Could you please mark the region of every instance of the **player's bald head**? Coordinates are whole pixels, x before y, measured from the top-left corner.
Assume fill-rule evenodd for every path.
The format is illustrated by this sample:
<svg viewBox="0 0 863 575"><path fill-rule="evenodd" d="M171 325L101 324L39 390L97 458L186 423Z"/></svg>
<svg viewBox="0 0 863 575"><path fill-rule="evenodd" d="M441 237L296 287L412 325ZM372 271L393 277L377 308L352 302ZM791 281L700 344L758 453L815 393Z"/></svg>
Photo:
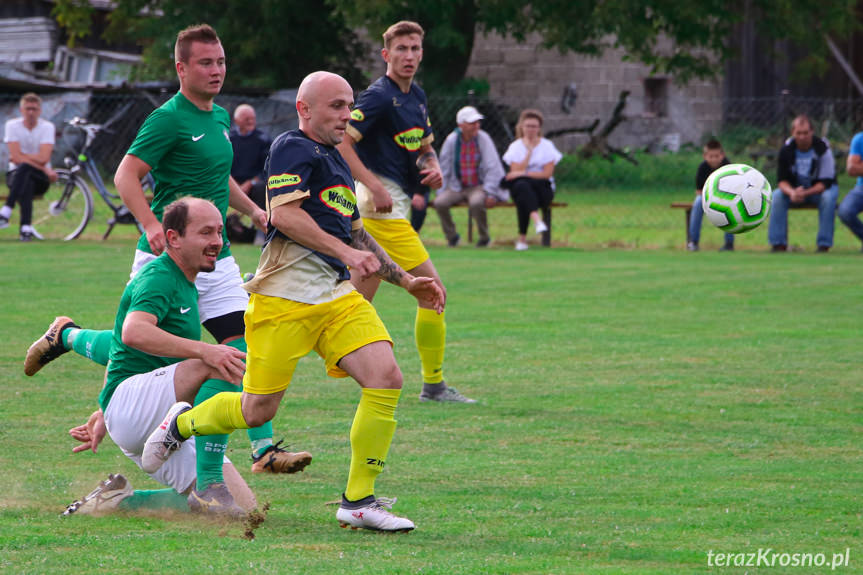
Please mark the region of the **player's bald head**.
<svg viewBox="0 0 863 575"><path fill-rule="evenodd" d="M299 119L299 128L311 138L320 143L331 146L337 146L344 137L346 127L350 119L351 109L353 105L353 92L348 82L342 77L329 72L319 71L310 74L303 80L298 90L296 106Z"/></svg>
<svg viewBox="0 0 863 575"><path fill-rule="evenodd" d="M321 71L316 71L306 76L301 83L297 95L297 100L313 106L316 103L327 94L337 93L346 89L351 92L350 86L346 80L340 76L331 72Z"/></svg>

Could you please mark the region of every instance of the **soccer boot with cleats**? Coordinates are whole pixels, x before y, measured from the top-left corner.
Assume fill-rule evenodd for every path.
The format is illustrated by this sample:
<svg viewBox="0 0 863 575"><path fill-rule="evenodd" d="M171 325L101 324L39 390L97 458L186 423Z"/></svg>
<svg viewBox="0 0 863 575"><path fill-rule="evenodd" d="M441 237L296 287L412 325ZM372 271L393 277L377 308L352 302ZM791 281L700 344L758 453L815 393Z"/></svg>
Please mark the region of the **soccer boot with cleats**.
<svg viewBox="0 0 863 575"><path fill-rule="evenodd" d="M424 384L423 389L419 396L421 402L435 401L437 402L464 403L471 404L478 402L463 395L454 388L447 386L443 381L439 384Z"/></svg>
<svg viewBox="0 0 863 575"><path fill-rule="evenodd" d="M143 448L141 467L146 473L155 473L164 463L182 444L187 439L182 437L177 429L176 420L179 415L191 409L191 405L186 402L177 402L170 408L163 421L150 435L147 439Z"/></svg>
<svg viewBox="0 0 863 575"><path fill-rule="evenodd" d="M279 447L283 441L280 441L274 445L269 446L260 456L252 456L253 462L250 470L254 473L294 473L302 471L312 460L312 455L306 451L296 452L289 452Z"/></svg>
<svg viewBox="0 0 863 575"><path fill-rule="evenodd" d="M396 502L396 498L377 498L373 495L354 502L348 501L343 494L341 504L336 515L341 527L355 529L365 529L386 532L406 532L415 529L415 524L408 519L394 515L390 510Z"/></svg>
<svg viewBox="0 0 863 575"><path fill-rule="evenodd" d="M81 500L76 500L66 508L62 515L67 516L74 514L85 514L98 515L113 512L122 501L133 494L133 488L126 478L120 474L110 474L107 479L100 482L98 486Z"/></svg>
<svg viewBox="0 0 863 575"><path fill-rule="evenodd" d="M63 331L68 328L80 328L69 317L63 316L58 316L53 321L44 335L34 342L29 348L25 357L24 367L25 375L31 376L38 372L43 366L57 358L68 351L63 345L61 335Z"/></svg>
<svg viewBox="0 0 863 575"><path fill-rule="evenodd" d="M234 499L224 482L209 484L204 490L193 490L188 496L187 501L192 512L215 516L237 518L241 518L246 516L246 512L235 503Z"/></svg>

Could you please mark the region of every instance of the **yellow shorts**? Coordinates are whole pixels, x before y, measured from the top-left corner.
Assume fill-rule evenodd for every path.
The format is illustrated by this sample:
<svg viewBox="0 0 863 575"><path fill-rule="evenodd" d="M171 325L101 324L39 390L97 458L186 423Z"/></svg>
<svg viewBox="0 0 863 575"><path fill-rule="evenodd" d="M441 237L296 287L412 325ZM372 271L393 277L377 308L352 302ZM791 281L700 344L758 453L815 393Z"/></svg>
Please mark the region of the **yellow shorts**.
<svg viewBox="0 0 863 575"><path fill-rule="evenodd" d="M243 391L253 394L269 394L286 390L299 359L314 349L325 361L327 374L333 377L348 377L347 373L336 365L344 356L368 344L379 341L387 341L392 345L392 340L374 308L355 290L330 302L314 305L258 294L252 294L245 315L246 338L248 349L245 376L243 382Z"/></svg>
<svg viewBox="0 0 863 575"><path fill-rule="evenodd" d="M409 221L402 219L381 219L363 218L363 227L399 266L406 271L412 270L429 259L429 255L422 243L418 234L412 227Z"/></svg>

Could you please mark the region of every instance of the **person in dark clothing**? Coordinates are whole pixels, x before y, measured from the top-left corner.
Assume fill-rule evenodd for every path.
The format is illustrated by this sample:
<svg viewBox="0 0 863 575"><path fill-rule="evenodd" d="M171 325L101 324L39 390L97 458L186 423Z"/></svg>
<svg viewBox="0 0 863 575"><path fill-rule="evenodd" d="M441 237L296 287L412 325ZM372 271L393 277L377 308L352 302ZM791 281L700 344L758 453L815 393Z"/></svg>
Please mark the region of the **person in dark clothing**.
<svg viewBox="0 0 863 575"><path fill-rule="evenodd" d="M247 104L240 104L234 111L234 125L231 129L229 137L233 148L234 157L231 171L231 175L239 185L241 190L253 200L261 209L265 209L266 186L265 165L271 142L270 136L256 127L256 112L253 107Z"/></svg>
<svg viewBox="0 0 863 575"><path fill-rule="evenodd" d="M792 137L787 140L779 152L778 163L778 184L773 194L768 233L768 240L774 253L787 251L787 218L789 209L807 203L817 205L819 213L819 226L816 241L818 252L828 252L833 243L836 205L839 191L836 179L835 161L828 142L824 139L814 136L812 123L806 115L799 115L792 121Z"/></svg>

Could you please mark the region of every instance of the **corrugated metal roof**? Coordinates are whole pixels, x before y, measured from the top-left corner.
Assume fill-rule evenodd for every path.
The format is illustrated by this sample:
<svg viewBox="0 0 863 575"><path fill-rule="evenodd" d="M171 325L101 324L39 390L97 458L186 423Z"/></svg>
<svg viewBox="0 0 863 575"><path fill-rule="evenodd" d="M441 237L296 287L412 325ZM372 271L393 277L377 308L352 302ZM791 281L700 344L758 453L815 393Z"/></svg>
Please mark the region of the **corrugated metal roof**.
<svg viewBox="0 0 863 575"><path fill-rule="evenodd" d="M57 29L55 24L50 18L31 18L0 19L0 63L46 62L52 60L56 41Z"/></svg>

